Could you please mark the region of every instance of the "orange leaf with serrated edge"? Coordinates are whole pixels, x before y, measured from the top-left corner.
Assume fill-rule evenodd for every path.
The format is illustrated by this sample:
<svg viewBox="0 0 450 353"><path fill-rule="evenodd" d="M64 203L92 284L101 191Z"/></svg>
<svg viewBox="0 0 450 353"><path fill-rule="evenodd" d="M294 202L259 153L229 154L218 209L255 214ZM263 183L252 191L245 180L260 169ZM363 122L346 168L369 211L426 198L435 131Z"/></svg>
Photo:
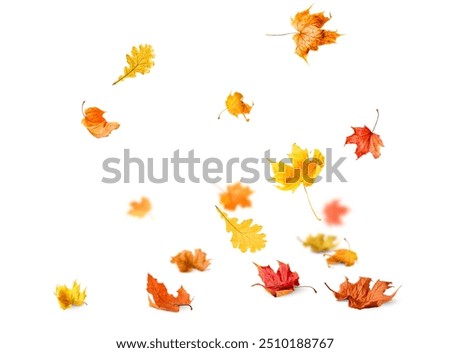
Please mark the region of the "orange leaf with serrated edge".
<svg viewBox="0 0 450 353"><path fill-rule="evenodd" d="M250 113L253 106L253 102L251 106L243 101L243 96L242 94L238 92L234 92L233 94L230 93L227 98L225 102L226 108L224 111L226 110L232 115L238 118L238 115L243 115L243 116L246 121L250 121L249 120L246 115ZM220 119L220 115L219 113L219 117Z"/></svg>
<svg viewBox="0 0 450 353"><path fill-rule="evenodd" d="M371 289L370 286L372 279L367 277L360 277L356 283L350 283L347 277L346 277L344 282L341 284L338 292L333 290L325 283L328 289L333 292L337 300L341 301L348 299L348 307L359 309L378 307L394 298L399 288L390 295L383 294L387 289L391 288L391 282L388 282L377 280Z"/></svg>
<svg viewBox="0 0 450 353"><path fill-rule="evenodd" d="M347 266L352 266L357 261L358 257L357 258L357 253L351 250L347 249L338 249L331 255L325 255L328 256L326 260L327 260L328 265L338 264L341 263L346 265Z"/></svg>
<svg viewBox="0 0 450 353"><path fill-rule="evenodd" d="M149 306L153 307L157 309L175 312L179 312L181 306L188 306L192 309L190 296L182 286L178 289L176 297L168 293L166 287L163 283L159 283L152 275L148 274L147 291L151 296L149 296Z"/></svg>
<svg viewBox="0 0 450 353"><path fill-rule="evenodd" d="M376 160L381 155L380 151L380 147L384 147L381 137L373 132L377 124L379 116L379 112L377 108L377 118L374 126L371 131L367 126L361 127L352 127L354 134L347 137L345 144L356 144L357 147L355 153L358 159L362 156L370 152Z"/></svg>
<svg viewBox="0 0 450 353"><path fill-rule="evenodd" d="M323 210L324 218L323 217L324 221L325 222L329 225L341 225L342 221L341 217L345 215L349 212L349 208L340 204L340 200L333 200L325 205Z"/></svg>
<svg viewBox="0 0 450 353"><path fill-rule="evenodd" d="M202 271L206 270L210 264L210 260L206 258L207 254L200 249L195 249L195 252L193 253L187 250L183 250L171 259L171 263L173 263L177 265L180 272L189 272L195 269Z"/></svg>
<svg viewBox="0 0 450 353"><path fill-rule="evenodd" d="M140 201L139 202L135 201L130 202L130 209L128 212L129 215L136 217L141 218L145 217L152 207L150 200L146 197L142 197Z"/></svg>
<svg viewBox="0 0 450 353"><path fill-rule="evenodd" d="M112 131L118 129L120 126L120 124L116 122L107 122L103 116L104 111L96 107L91 107L84 110L84 117L81 122L94 137L99 138L105 137L109 136Z"/></svg>
<svg viewBox="0 0 450 353"><path fill-rule="evenodd" d="M224 208L231 211L235 210L237 206L246 207L251 207L251 202L248 197L254 192L248 186L244 186L239 182L235 183L235 184L227 186L227 191L220 194L220 202Z"/></svg>

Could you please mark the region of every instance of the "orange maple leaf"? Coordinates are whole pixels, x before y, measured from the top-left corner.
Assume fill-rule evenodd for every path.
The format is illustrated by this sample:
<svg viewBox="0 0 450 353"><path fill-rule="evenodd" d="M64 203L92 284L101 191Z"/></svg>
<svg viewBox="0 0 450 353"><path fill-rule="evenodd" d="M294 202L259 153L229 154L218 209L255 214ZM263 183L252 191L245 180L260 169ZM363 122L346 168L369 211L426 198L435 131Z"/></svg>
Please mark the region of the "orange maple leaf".
<svg viewBox="0 0 450 353"><path fill-rule="evenodd" d="M99 138L105 137L109 136L112 131L118 129L120 126L120 124L116 122L108 122L103 118L104 111L96 107L92 107L85 109L83 113L84 117L81 122L94 137ZM83 102L82 107L83 108L85 102Z"/></svg>
<svg viewBox="0 0 450 353"><path fill-rule="evenodd" d="M341 217L349 212L349 208L340 204L340 200L335 199L337 200L333 200L325 205L323 211L324 217L324 221L329 225L341 225L342 221Z"/></svg>
<svg viewBox="0 0 450 353"><path fill-rule="evenodd" d="M347 299L348 299L348 306L353 308L360 309L378 307L391 300L396 294L399 288L390 295L385 295L384 292L391 287L391 282L388 282L377 280L371 290L370 287L371 278L364 277L360 277L358 281L354 284L349 282L347 276L345 280L346 281L341 284L338 292L333 290L325 283L328 289L333 292L337 300L341 301Z"/></svg>
<svg viewBox="0 0 450 353"><path fill-rule="evenodd" d="M243 186L239 181L237 183L227 186L227 191L220 194L220 202L224 208L231 211L235 210L238 205L242 207L251 207L251 202L248 197L254 192L247 186Z"/></svg>
<svg viewBox="0 0 450 353"><path fill-rule="evenodd" d="M134 216L140 218L142 218L151 210L152 206L150 200L146 197L142 197L140 202L134 201L130 202L130 206L131 208L128 212L129 215Z"/></svg>
<svg viewBox="0 0 450 353"><path fill-rule="evenodd" d="M338 249L336 250L335 250L334 254L330 255L325 254L325 256L328 256L326 260L327 260L328 265L338 264L341 263L346 265L347 266L352 266L357 261L358 257L357 258L357 253L351 250L347 249Z"/></svg>
<svg viewBox="0 0 450 353"><path fill-rule="evenodd" d="M177 265L180 272L189 272L195 269L200 271L204 271L210 264L210 260L206 259L207 254L200 249L195 249L194 255L191 251L184 250L179 253L171 259L171 263L175 263Z"/></svg>
<svg viewBox="0 0 450 353"><path fill-rule="evenodd" d="M250 113L253 106L253 102L251 106L243 101L243 96L240 92L236 92L233 94L229 94L225 102L226 108L220 113L218 118L220 119L221 114L226 110L232 115L238 118L238 115L243 115L243 116L246 121L250 121L249 120L246 115Z"/></svg>
<svg viewBox="0 0 450 353"><path fill-rule="evenodd" d="M152 275L148 274L147 290L151 297L149 295L149 306L153 307L157 309L170 311L175 312L179 312L180 306L188 306L192 309L190 296L182 286L178 289L176 297L168 293L166 287L163 283L159 283Z"/></svg>
<svg viewBox="0 0 450 353"><path fill-rule="evenodd" d="M298 12L291 20L291 24L298 32L293 33L273 34L267 34L270 36L280 36L293 34L293 39L296 44L296 53L307 62L307 57L310 50L318 51L320 45L330 44L335 43L337 38L342 35L334 31L325 30L321 28L331 19L331 15L328 17L324 16L324 12L312 14L309 11L311 7L301 12Z"/></svg>
<svg viewBox="0 0 450 353"><path fill-rule="evenodd" d="M282 262L278 260L279 267L276 273L270 266L260 266L255 263L258 270L258 274L264 283L264 285L258 283L252 286L261 286L274 297L279 297L293 292L295 288L300 286L299 281L299 276L297 272L292 272L289 265ZM311 288L316 292L315 288L309 287Z"/></svg>
<svg viewBox="0 0 450 353"><path fill-rule="evenodd" d="M377 108L377 118L374 126L371 131L367 126L361 127L352 127L354 134L347 137L345 144L356 144L357 146L355 153L358 159L363 155L367 154L368 152L372 153L373 157L376 159L380 157L380 147L385 147L379 135L374 133L375 128L377 124L379 116L379 112Z"/></svg>

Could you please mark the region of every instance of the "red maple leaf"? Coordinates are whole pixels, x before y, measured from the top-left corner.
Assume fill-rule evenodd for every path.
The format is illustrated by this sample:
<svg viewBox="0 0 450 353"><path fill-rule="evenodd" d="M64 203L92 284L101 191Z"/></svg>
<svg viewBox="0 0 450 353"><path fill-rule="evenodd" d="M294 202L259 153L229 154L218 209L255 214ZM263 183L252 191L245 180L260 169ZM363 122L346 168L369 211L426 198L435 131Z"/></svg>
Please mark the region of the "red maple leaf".
<svg viewBox="0 0 450 353"><path fill-rule="evenodd" d="M329 225L340 225L343 223L341 217L349 212L349 208L340 204L340 200L335 199L325 205L323 210L324 218L324 222L325 222Z"/></svg>
<svg viewBox="0 0 450 353"><path fill-rule="evenodd" d="M379 135L374 133L373 132L378 122L379 112L377 108L377 119L373 129L371 131L367 126L361 127L351 127L354 131L353 135L347 137L345 144L356 144L357 146L355 153L358 159L370 151L375 159L381 155L380 151L380 147L385 147Z"/></svg>

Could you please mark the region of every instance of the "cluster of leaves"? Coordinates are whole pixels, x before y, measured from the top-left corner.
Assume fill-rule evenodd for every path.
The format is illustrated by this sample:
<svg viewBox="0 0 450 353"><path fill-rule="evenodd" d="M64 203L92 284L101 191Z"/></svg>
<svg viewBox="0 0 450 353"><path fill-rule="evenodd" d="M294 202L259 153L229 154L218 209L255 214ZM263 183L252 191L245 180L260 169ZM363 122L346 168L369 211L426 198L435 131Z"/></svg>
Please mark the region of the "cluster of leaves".
<svg viewBox="0 0 450 353"><path fill-rule="evenodd" d="M262 232L263 226L253 223L253 219L240 220L235 217L231 217L222 209L232 212L239 208L253 207L249 198L253 192L250 188L239 183L227 186L227 190L218 195L223 209L216 207L217 212L225 222L225 231L231 233L231 245L244 253L260 251L266 247L266 234ZM325 164L325 158L318 148L311 154L294 143L291 150L288 163L270 161L276 187L283 191L294 191L302 185L312 212L320 220L313 208L306 189L314 184ZM324 30L324 25L332 18L320 13L311 13L309 8L297 13L291 20L291 25L295 28L296 32L270 35L275 36L292 35L295 45L295 53L306 62L310 51L316 51L323 45L335 43L340 34L336 31ZM377 281L370 290L371 278L361 277L355 285L346 280L341 284L338 292L334 291L325 284L334 294L337 300L348 300L350 307L360 309L379 306L393 298L398 289L390 295L384 295L385 291L390 288L390 282ZM262 282L254 285L261 286L274 297L280 297L293 292L300 284L298 272L291 271L289 264L279 261L276 273L270 266L255 265ZM357 253L349 249L338 248L338 241L336 236L320 233L314 236L310 235L301 243L316 253L323 253L329 266L335 264L354 265L358 258ZM192 310L190 294L180 285L176 296L168 293L166 286L148 273L147 286L150 306L157 309L178 312L182 306L189 306ZM142 44L137 47L133 46L130 53L126 55L127 64L113 85L126 79L149 73L154 65L155 52L150 44ZM375 159L380 157L380 147L384 146L380 136L374 133L379 116L378 114L376 122L372 130L366 127L352 127L354 133L346 138L345 144L356 144L357 159L370 152ZM104 117L104 111L96 107L89 107L83 111L82 123L91 135L97 138L105 138L120 127L120 123L107 121ZM176 264L180 272L205 271L211 263L205 252L198 248L193 251L183 250L171 258L171 263ZM75 281L71 289L65 286L57 286L55 294L62 309L83 305L86 295L86 289L81 291L79 284ZM247 123L254 104L245 102L243 94L236 91L230 93L225 101L225 108L219 115L226 111L237 119L241 114ZM339 200L333 200L323 208L324 222L330 226L342 225L342 217L349 212L348 207L341 205ZM152 209L152 204L147 197L142 197L140 201L131 201L128 215L143 219Z"/></svg>

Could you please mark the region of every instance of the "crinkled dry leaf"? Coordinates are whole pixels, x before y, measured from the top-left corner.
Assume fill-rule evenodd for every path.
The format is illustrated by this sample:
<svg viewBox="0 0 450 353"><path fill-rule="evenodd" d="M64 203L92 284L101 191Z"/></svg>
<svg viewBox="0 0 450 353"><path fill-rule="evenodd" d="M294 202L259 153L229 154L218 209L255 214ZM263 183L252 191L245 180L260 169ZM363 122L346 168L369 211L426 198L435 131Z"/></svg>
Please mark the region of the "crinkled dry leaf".
<svg viewBox="0 0 450 353"><path fill-rule="evenodd" d="M376 160L381 155L380 151L380 147L385 147L379 135L374 133L375 128L377 124L379 116L379 112L377 108L377 119L375 125L371 131L367 126L361 127L352 127L354 134L347 137L345 144L356 144L357 147L355 152L358 160L361 156L370 152Z"/></svg>
<svg viewBox="0 0 450 353"><path fill-rule="evenodd" d="M84 117L81 122L94 137L99 138L105 137L109 136L112 131L119 128L120 124L116 122L107 122L102 115L106 112L96 107L91 107L84 110Z"/></svg>
<svg viewBox="0 0 450 353"><path fill-rule="evenodd" d="M150 200L146 197L142 197L140 201L141 202L134 201L130 202L130 209L128 212L129 215L134 216L140 218L142 218L147 215L147 213L151 211L152 206Z"/></svg>
<svg viewBox="0 0 450 353"><path fill-rule="evenodd" d="M251 106L243 101L243 96L240 92L236 92L232 94L230 93L227 98L225 102L226 106L226 111L227 109L229 113L237 118L241 113L247 122L249 120L246 115L250 113L253 106L253 102ZM220 114L219 117L220 119Z"/></svg>
<svg viewBox="0 0 450 353"><path fill-rule="evenodd" d="M195 269L202 271L206 270L210 264L210 260L206 258L207 254L200 249L195 249L194 255L191 251L184 250L179 253L171 259L171 263L173 263L177 265L180 272L189 272Z"/></svg>
<svg viewBox="0 0 450 353"><path fill-rule="evenodd" d="M349 212L349 208L345 206L341 205L339 200L333 200L325 205L323 211L324 217L324 221L329 225L341 225L342 221L341 217Z"/></svg>
<svg viewBox="0 0 450 353"><path fill-rule="evenodd" d="M300 239L299 239L303 244L306 247L310 247L312 251L318 253L331 250L335 248L338 244L336 236L328 235L327 237L324 233L320 233L314 236L312 235L308 235L307 239L304 241Z"/></svg>
<svg viewBox="0 0 450 353"><path fill-rule="evenodd" d="M250 250L252 253L265 247L266 240L265 238L265 234L259 232L262 230L262 226L256 224L252 224L253 220L249 219L245 220L240 223L237 218L229 218L227 214L216 206L216 208L220 215L225 221L226 225L226 231L232 233L231 241L234 248L239 248L243 252Z"/></svg>
<svg viewBox="0 0 450 353"><path fill-rule="evenodd" d="M283 296L290 293L294 291L295 287L299 287L299 276L297 272L292 272L288 264L278 261L279 267L276 273L270 266L260 266L256 264L258 271L258 273L264 284L254 284L254 286L257 285L264 287L266 291L275 297Z"/></svg>
<svg viewBox="0 0 450 353"><path fill-rule="evenodd" d="M192 310L190 296L182 286L178 289L176 297L168 293L166 287L163 283L159 283L152 275L148 274L147 292L150 294L149 299L149 305L157 309L170 311L175 312L179 312L181 306L189 306Z"/></svg>
<svg viewBox="0 0 450 353"><path fill-rule="evenodd" d="M399 288L390 295L383 294L387 289L391 288L391 282L388 282L377 280L371 290L370 287L371 278L364 277L360 277L356 283L350 283L346 276L345 281L341 284L338 292L332 290L325 282L325 284L334 294L337 300L341 301L347 299L348 301L348 306L353 308L360 309L378 307L391 300L396 294Z"/></svg>
<svg viewBox="0 0 450 353"><path fill-rule="evenodd" d="M79 285L75 280L71 289L70 289L65 285L57 285L55 294L58 300L60 307L65 310L73 306L80 306L83 304L86 297L86 288L82 292Z"/></svg>
<svg viewBox="0 0 450 353"><path fill-rule="evenodd" d="M292 164L289 165L283 162L271 162L272 169L274 173L273 179L277 184L278 188L285 191L290 190L294 191L302 184L307 187L312 185L324 166L325 159L322 153L317 149L314 150L314 155L310 158L307 149L302 149L294 143L292 147L292 152L288 155Z"/></svg>
<svg viewBox="0 0 450 353"><path fill-rule="evenodd" d="M138 48L134 46L132 47L131 54L127 54L126 57L128 65L124 69L124 73L112 84L114 85L119 82L126 78L135 77L137 73L144 74L149 73L151 68L155 65L153 60L155 56L154 51L151 45L145 44L141 44Z"/></svg>
<svg viewBox="0 0 450 353"><path fill-rule="evenodd" d="M311 14L308 7L308 9L297 13L291 21L292 25L298 32L293 35L293 39L296 44L296 53L307 62L307 57L310 50L318 50L320 45L335 43L340 34L335 31L331 31L322 29L325 23L329 21L332 18L324 16L324 12L320 13Z"/></svg>
<svg viewBox="0 0 450 353"><path fill-rule="evenodd" d="M243 186L239 181L237 183L227 186L227 191L220 194L220 202L224 208L231 211L235 210L237 206L246 207L251 207L251 202L248 197L254 192L247 186Z"/></svg>
<svg viewBox="0 0 450 353"><path fill-rule="evenodd" d="M356 262L358 258L356 252L353 251L348 249L337 249L334 254L330 255L325 255L328 256L326 260L327 260L328 265L338 264L341 263L346 265L347 266L351 266Z"/></svg>

